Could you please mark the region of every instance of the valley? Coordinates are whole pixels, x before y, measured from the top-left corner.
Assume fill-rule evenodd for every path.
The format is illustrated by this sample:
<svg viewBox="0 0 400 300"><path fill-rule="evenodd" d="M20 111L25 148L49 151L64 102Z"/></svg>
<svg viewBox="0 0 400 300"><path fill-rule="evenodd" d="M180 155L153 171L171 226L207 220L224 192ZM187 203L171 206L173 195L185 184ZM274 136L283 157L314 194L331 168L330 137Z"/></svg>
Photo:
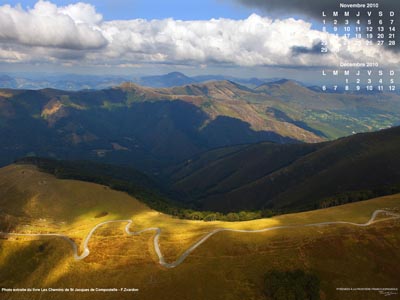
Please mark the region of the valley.
<svg viewBox="0 0 400 300"><path fill-rule="evenodd" d="M35 166L12 165L0 170L0 194L2 220L1 231L35 234L61 234L69 237L77 244L79 253L85 253L85 239L92 230L92 235L88 243L90 254L81 260L75 260L70 245L63 239L51 237L6 236L0 239L2 268L0 274L0 286L74 287L78 288L105 287L139 288L140 299L168 299L172 297L200 299L212 292L216 299L224 299L226 290L230 290L232 299L241 299L244 295L249 299L263 297L262 279L264 273L270 270L292 270L297 268L317 274L321 281L321 299L352 299L352 295L336 291L336 287L349 286L397 286L397 264L391 264L399 259L395 250L400 244L399 220L376 210L384 210L397 215L400 210L400 197L396 195L325 209L245 222L209 222L180 220L153 210L124 193L115 191L100 185L71 180L60 180L49 174L38 172ZM99 223L131 218L130 230L138 231L156 227L161 229L158 242L166 262L173 262L184 255L185 251L207 234L219 228L227 228L237 230L256 230L285 226L296 226L256 233L220 232L210 237L198 247L176 268L169 269L159 265L159 258L154 250L154 231L148 231L132 237L123 232L127 223L108 223L93 230ZM87 299L95 294L72 294L73 299ZM366 292L361 295L366 299L377 299L377 293ZM348 270L363 271L364 277L352 276ZM330 225L304 226L310 223L334 222ZM53 293L52 299L65 299L65 294ZM375 219L369 226L356 226L339 222L366 224ZM113 293L103 293L101 299L113 299ZM118 294L123 299L133 297L129 294ZM375 272L382 269L386 270L377 278ZM28 294L29 299L36 299L40 295ZM196 271L197 277L188 276Z"/></svg>
<svg viewBox="0 0 400 300"><path fill-rule="evenodd" d="M289 279L309 284L300 288L320 299L379 299L388 295L378 289L398 286L400 235L400 193L399 128L400 105L396 94L366 94L322 93L289 80L281 80L253 86L227 81L189 82L185 86L148 87L130 83L100 90L65 91L52 89L34 90L0 89L0 287L11 288L35 287L48 293L2 292L4 299L89 299L114 299L118 290L118 299L204 299L212 295L214 299L272 299L271 281L287 287ZM340 288L370 286L377 290L349 292ZM71 287L79 291L66 295L58 290ZM164 78L148 78L156 83ZM93 287L98 291L84 293Z"/></svg>
<svg viewBox="0 0 400 300"><path fill-rule="evenodd" d="M400 162L398 154L400 150L400 126L375 132L358 134L332 141L320 143L292 143L282 144L267 142L223 147L204 152L172 166L163 168L158 174L151 176L128 166L113 165L87 161L67 161L36 157L28 157L15 162L21 165L35 165L41 170L62 179L73 179L102 184L114 189L129 193L153 209L184 219L205 220L243 221L276 215L310 210L340 205L398 193L400 192Z"/></svg>
<svg viewBox="0 0 400 300"><path fill-rule="evenodd" d="M224 212L245 210L270 209L287 211L315 209L367 199L400 191L400 163L398 154L400 150L400 126L376 132L353 135L330 142L314 144L292 144L281 145L266 143L244 146L240 148L228 148L207 152L168 170L165 175L169 180L172 189L180 192L182 202L196 202L203 210L214 210Z"/></svg>
<svg viewBox="0 0 400 300"><path fill-rule="evenodd" d="M400 114L400 104L397 94L331 94L314 91L289 80L283 80L273 83L267 83L253 89L230 81L217 81L167 88L153 88L140 86L132 83L125 83L115 87L101 90L84 90L75 92L50 89L36 90L0 90L0 165L4 166L21 157L34 156L71 160L93 160L106 163L127 165L152 175L201 153L217 148L268 141L281 144L302 142L315 143L331 140L356 133L374 131L396 125Z"/></svg>

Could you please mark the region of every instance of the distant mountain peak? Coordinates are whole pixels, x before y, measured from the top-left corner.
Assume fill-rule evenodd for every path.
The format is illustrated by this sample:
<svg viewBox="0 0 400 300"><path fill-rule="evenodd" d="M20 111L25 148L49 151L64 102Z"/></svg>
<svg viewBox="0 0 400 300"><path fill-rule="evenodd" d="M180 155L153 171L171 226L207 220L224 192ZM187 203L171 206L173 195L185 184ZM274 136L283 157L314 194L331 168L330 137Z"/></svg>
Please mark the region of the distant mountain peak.
<svg viewBox="0 0 400 300"><path fill-rule="evenodd" d="M174 71L176 72L171 72L165 75L166 76L174 77L183 78L191 78L189 77L184 74L180 72Z"/></svg>
<svg viewBox="0 0 400 300"><path fill-rule="evenodd" d="M282 80L278 80L270 83L271 84L284 84L292 82L291 80L287 79L280 79Z"/></svg>
<svg viewBox="0 0 400 300"><path fill-rule="evenodd" d="M154 87L159 88L165 88L169 87L180 86L188 84L195 83L196 81L182 73L178 72L173 72L163 75L146 76L141 78L138 83L141 85Z"/></svg>
<svg viewBox="0 0 400 300"><path fill-rule="evenodd" d="M118 86L116 87L119 88L120 88L124 90L134 90L141 89L143 88L139 85L135 83L131 82L124 82Z"/></svg>
<svg viewBox="0 0 400 300"><path fill-rule="evenodd" d="M291 92L293 94L295 94L299 92L309 94L314 93L316 92L312 90L305 87L298 82L288 79L282 79L275 81L266 83L259 86L255 89L256 91L263 92L268 92L266 93L281 91L287 90Z"/></svg>
<svg viewBox="0 0 400 300"><path fill-rule="evenodd" d="M0 80L13 80L13 78L7 75L0 75Z"/></svg>
<svg viewBox="0 0 400 300"><path fill-rule="evenodd" d="M293 80L289 79L282 79L275 81L266 83L262 85L269 85L267 86L276 85L293 85L300 86L302 85L297 82Z"/></svg>

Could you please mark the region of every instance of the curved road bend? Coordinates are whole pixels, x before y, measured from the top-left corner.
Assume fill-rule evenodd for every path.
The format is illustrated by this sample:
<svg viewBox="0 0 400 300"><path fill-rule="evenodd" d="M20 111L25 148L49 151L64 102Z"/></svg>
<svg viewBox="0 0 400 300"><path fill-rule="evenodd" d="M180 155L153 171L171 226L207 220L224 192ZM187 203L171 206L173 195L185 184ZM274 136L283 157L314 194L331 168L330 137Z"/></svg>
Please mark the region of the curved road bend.
<svg viewBox="0 0 400 300"><path fill-rule="evenodd" d="M67 241L71 246L76 260L81 260L87 257L90 253L88 245L91 238L95 231L101 226L112 223L128 223L125 227L125 231L129 236L138 235L144 232L151 231L156 231L153 241L154 249L159 259L159 264L167 268L174 268L181 264L193 251L211 237L217 233L222 232L256 233L271 231L281 229L307 227L313 227L340 224L344 224L362 227L368 226L374 223L390 219L396 219L400 218L400 215L384 210L375 210L369 220L363 224L341 221L337 221L325 222L301 225L289 225L272 227L256 230L243 230L223 228L216 229L205 235L186 250L185 250L177 260L171 263L167 263L164 258L160 249L159 242L159 238L161 234L161 229L156 227L150 228L135 232L129 229L132 223L132 220L113 220L100 223L94 227L91 230L86 237L83 243L83 247L84 251L79 256L78 251L78 247L72 239L65 235L59 234L34 234L8 233L0 232L0 235L5 236L19 236L42 237L58 237ZM376 220L377 214L385 214L391 218L381 219L383 220Z"/></svg>

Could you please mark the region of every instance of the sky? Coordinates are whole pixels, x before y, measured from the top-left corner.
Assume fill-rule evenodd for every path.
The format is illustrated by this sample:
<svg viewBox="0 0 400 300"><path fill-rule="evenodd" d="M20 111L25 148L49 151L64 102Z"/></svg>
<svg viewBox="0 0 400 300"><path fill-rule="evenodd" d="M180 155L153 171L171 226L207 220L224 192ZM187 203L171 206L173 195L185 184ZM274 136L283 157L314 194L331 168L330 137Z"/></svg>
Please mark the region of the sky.
<svg viewBox="0 0 400 300"><path fill-rule="evenodd" d="M221 74L245 77L284 77L298 80L305 77L312 81L325 68L335 68L343 61L376 61L386 68L399 64L400 58L398 52L375 46L365 47L353 40L347 41L342 37L321 30L321 10L338 7L338 0L194 0L190 1L174 0L88 0L77 1L50 0L21 0L17 1L0 1L0 73L22 72L31 73L39 72L114 75L137 75L160 74L172 71L180 71L188 75L209 74ZM387 9L400 8L396 0L381 0ZM329 45L329 52L321 56L320 50L322 40Z"/></svg>
<svg viewBox="0 0 400 300"><path fill-rule="evenodd" d="M190 1L173 0L88 0L83 2L90 4L96 7L97 12L103 15L104 20L108 21L115 20L127 20L139 18L148 19L156 19L173 18L179 20L206 20L218 17L237 19L245 18L255 11L262 11L253 7L247 7L233 1L225 0L205 0L199 1L194 0ZM36 4L37 0L24 0L22 1L4 1L4 3L13 5L20 4L24 7L32 7ZM65 6L80 1L71 1L59 0L51 2L59 6Z"/></svg>

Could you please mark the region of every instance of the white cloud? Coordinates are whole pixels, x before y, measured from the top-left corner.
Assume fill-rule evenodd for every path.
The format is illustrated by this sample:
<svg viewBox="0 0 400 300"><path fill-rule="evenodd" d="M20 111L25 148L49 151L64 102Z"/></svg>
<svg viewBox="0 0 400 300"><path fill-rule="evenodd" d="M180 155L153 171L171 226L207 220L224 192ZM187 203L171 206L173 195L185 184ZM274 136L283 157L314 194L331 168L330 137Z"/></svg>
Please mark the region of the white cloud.
<svg viewBox="0 0 400 300"><path fill-rule="evenodd" d="M0 43L13 43L18 45L47 47L79 50L86 49L97 49L105 46L107 41L99 30L94 25L101 21L101 16L95 13L95 9L91 5L80 3L60 8L50 2L44 1L38 1L32 10L24 10L19 6L13 7L6 5L0 7Z"/></svg>
<svg viewBox="0 0 400 300"><path fill-rule="evenodd" d="M254 14L244 20L216 19L204 21L176 21L172 19L147 21L141 20L106 22L101 25L101 30L110 43L102 54L110 60L119 59L130 61L165 62L188 63L192 62L197 64L210 63L219 63L243 66L272 65L286 66L310 66L337 65L339 61L351 59L364 60L376 59L380 53L382 62L389 63L398 62L398 56L377 47L365 47L352 40L348 41L330 34L311 29L311 23L294 19L274 20ZM313 53L293 54L293 47L311 48L322 40L326 40L329 44L332 51L329 55L317 55Z"/></svg>
<svg viewBox="0 0 400 300"><path fill-rule="evenodd" d="M139 19L123 21L113 21L105 22L92 5L81 3L73 4L60 8L48 1L39 1L32 10L25 10L20 7L0 6L0 60L14 58L24 60L58 62L73 64L102 65L118 66L123 65L134 65L147 63L209 65L254 66L266 65L275 66L337 66L339 62L354 59L358 61L378 60L383 64L399 63L399 56L382 48L376 47L366 47L351 40L345 43L345 39L310 28L312 24L302 20L291 19L275 20L254 14L245 20L216 19L201 21L180 21L169 19L151 21ZM312 51L305 51L314 47L322 40L326 40L333 51L327 55L319 55ZM304 49L296 53L292 49Z"/></svg>
<svg viewBox="0 0 400 300"><path fill-rule="evenodd" d="M97 13L94 6L86 3L79 2L79 3L68 5L69 6L59 8L58 11L59 13L64 14L72 18L75 22L79 24L80 23L91 25L95 25L99 24L102 20L103 19L102 15Z"/></svg>

